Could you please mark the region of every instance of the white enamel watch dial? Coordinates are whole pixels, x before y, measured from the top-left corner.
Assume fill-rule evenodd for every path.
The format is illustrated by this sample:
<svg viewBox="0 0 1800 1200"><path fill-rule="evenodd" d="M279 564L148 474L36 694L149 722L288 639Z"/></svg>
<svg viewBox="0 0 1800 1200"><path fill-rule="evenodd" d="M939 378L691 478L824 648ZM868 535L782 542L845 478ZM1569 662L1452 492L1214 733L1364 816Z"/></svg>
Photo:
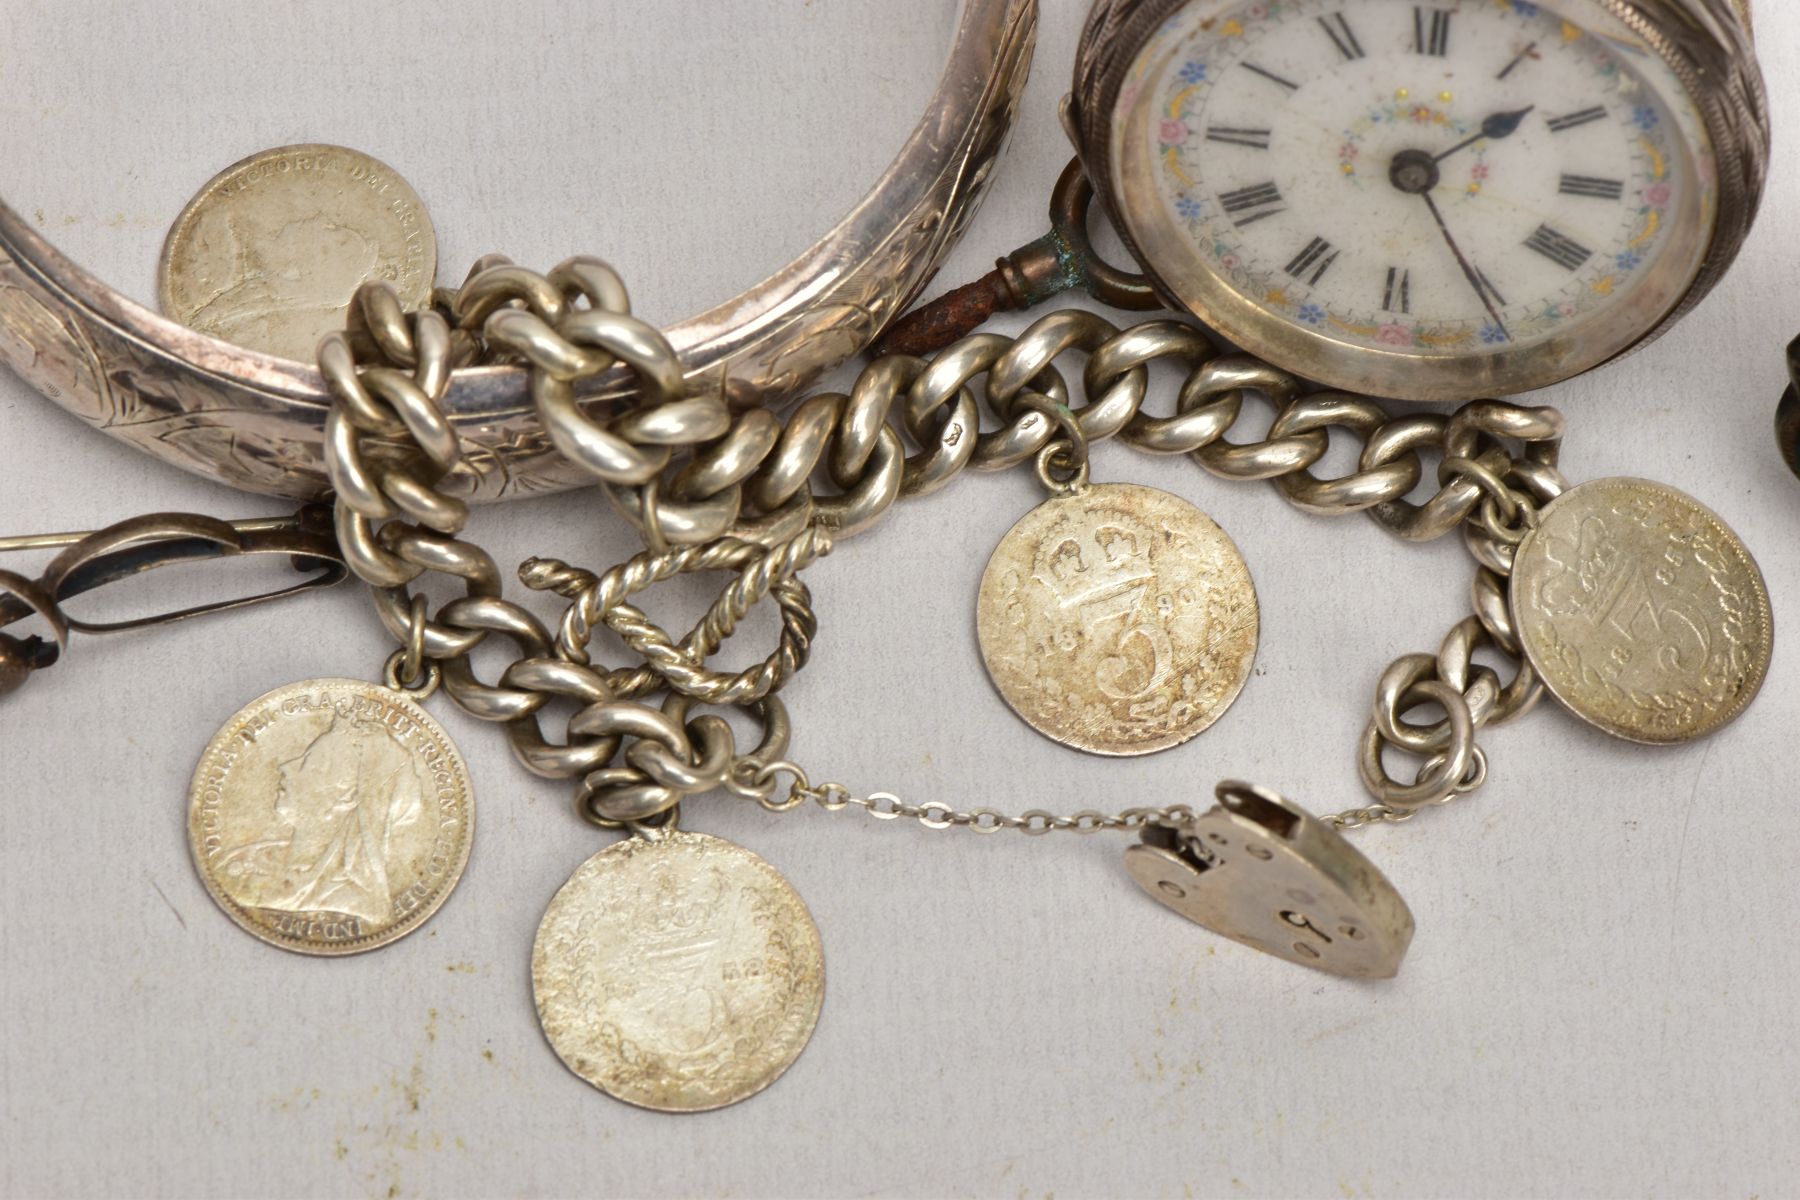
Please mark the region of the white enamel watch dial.
<svg viewBox="0 0 1800 1200"><path fill-rule="evenodd" d="M1189 0L1147 34L1116 87L1109 126L1110 202L1128 240L1163 288L1233 341L1293 371L1330 384L1404 399L1454 399L1542 387L1615 357L1656 328L1693 293L1714 247L1721 190L1713 140L1703 110L1675 68L1602 0L1254 0Z"/></svg>

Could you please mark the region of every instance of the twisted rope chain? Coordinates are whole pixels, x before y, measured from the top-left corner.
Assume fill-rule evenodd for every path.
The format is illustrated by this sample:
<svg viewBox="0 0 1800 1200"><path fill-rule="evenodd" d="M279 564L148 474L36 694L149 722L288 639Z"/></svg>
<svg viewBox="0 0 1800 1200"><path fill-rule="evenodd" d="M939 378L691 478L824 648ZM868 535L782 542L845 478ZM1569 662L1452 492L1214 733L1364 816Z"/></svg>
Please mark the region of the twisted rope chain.
<svg viewBox="0 0 1800 1200"><path fill-rule="evenodd" d="M779 811L807 801L983 831L1120 828L1192 817L1186 807L1058 817L907 805L882 792L860 801L838 784L813 785L784 755L789 721L775 693L804 663L818 625L799 571L840 541L876 525L898 499L932 494L965 469L995 470L1032 460L1057 443L1066 419L1090 442L1116 437L1151 454L1186 454L1213 476L1270 482L1295 507L1324 516L1363 511L1398 538L1424 542L1460 529L1477 563L1472 610L1432 655L1405 655L1384 672L1358 760L1375 805L1327 818L1344 827L1402 819L1480 787L1488 769L1476 733L1527 712L1544 690L1523 659L1505 596L1513 549L1536 521L1537 507L1567 486L1555 466L1564 422L1556 410L1477 401L1454 414L1392 417L1371 399L1332 391L1303 395L1296 377L1245 355L1220 355L1197 328L1167 319L1121 329L1084 310L1052 312L1015 338L975 333L928 360L894 354L867 365L848 393L819 393L802 400L784 423L766 408L732 413L720 395L686 395L678 356L657 331L632 317L624 285L598 260L572 258L545 276L490 257L434 310L407 315L384 284L359 291L348 330L321 343L318 365L337 401L327 425L327 468L337 493L336 526L348 565L373 587L377 613L401 645L389 667L397 686L444 689L471 716L502 724L521 763L545 778L580 778L578 810L605 826L656 819L688 796L720 787ZM453 369L476 362L522 361L541 421L559 452L582 465L643 533L650 550L599 576L547 558L526 561L521 580L569 601L555 637L527 610L501 597L498 567L480 547L459 538L469 508L451 494L462 452L440 408ZM704 620L678 642L628 600L654 583L697 569L738 572ZM784 622L779 647L760 665L730 676L704 666L754 602L774 594ZM578 404L579 384L623 362L637 373L641 403L614 413L589 413ZM762 722L762 745L743 756L719 716L689 716L694 703L745 707ZM511 640L519 655L494 684L476 678L468 655L492 633ZM1185 371L1170 416L1146 412L1150 365L1167 361ZM612 671L590 662L591 633L604 624L644 661ZM1314 474L1335 428L1359 440L1357 468L1335 479ZM460 580L464 594L434 610L411 585L428 572ZM1229 441L1252 397L1269 403L1276 415L1262 438ZM555 699L578 702L559 742L545 738L539 712ZM1390 776L1383 758L1393 748L1423 760L1410 783ZM1079 404L1055 361L1070 352L1086 355ZM1437 491L1421 504L1405 499L1425 477L1424 453L1438 453ZM1487 650L1509 661L1510 682L1474 657ZM642 699L666 687L670 696L658 709ZM981 430L983 407L999 425ZM1435 706L1441 720L1412 719Z"/></svg>

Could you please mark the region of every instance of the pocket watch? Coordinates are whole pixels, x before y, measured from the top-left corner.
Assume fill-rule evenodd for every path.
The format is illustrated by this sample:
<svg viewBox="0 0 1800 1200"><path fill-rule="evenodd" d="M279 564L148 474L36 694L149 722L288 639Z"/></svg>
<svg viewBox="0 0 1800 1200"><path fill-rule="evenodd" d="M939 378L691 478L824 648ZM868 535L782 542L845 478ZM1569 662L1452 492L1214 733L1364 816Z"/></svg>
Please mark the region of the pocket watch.
<svg viewBox="0 0 1800 1200"><path fill-rule="evenodd" d="M1155 291L1242 348L1326 385L1407 400L1456 400L1542 388L1591 369L1653 339L1700 301L1727 270L1746 236L1762 193L1770 142L1764 97L1743 7L1713 0L1099 0L1082 34L1065 120L1089 178Z"/></svg>

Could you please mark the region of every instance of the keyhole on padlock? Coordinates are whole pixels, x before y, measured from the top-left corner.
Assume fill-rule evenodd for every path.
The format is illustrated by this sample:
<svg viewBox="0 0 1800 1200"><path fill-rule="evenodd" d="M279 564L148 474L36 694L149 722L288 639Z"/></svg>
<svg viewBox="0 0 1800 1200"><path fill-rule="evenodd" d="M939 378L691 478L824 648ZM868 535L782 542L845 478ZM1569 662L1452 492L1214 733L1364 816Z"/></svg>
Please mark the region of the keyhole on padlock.
<svg viewBox="0 0 1800 1200"><path fill-rule="evenodd" d="M1197 873L1202 873L1218 865L1218 861L1211 848L1197 839L1182 836L1177 830L1164 826L1151 826L1141 834L1143 843L1162 849L1179 857ZM1178 898L1185 898L1185 890L1174 884L1164 882L1158 886L1165 894Z"/></svg>
<svg viewBox="0 0 1800 1200"><path fill-rule="evenodd" d="M1285 910L1279 913L1280 919L1295 929L1309 932L1327 944L1331 943L1333 939L1314 926L1305 914L1291 910ZM1296 944L1296 949L1300 949L1305 943ZM1316 956L1316 952L1308 956Z"/></svg>

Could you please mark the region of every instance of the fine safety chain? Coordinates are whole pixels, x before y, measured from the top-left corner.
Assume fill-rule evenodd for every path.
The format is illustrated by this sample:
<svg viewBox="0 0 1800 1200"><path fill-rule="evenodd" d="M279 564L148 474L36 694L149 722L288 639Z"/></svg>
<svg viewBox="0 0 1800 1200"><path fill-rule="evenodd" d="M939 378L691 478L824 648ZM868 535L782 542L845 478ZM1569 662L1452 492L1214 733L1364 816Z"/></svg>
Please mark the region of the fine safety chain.
<svg viewBox="0 0 1800 1200"><path fill-rule="evenodd" d="M791 785L779 795L772 789L758 801L767 812L787 812L810 800L828 812L857 807L876 820L912 819L929 829L963 828L978 833L994 833L1010 829L1032 836L1061 831L1089 834L1105 831L1137 832L1154 825L1181 826L1190 824L1197 816L1192 806L1133 807L1111 815L1090 808L1063 817L1038 808L1012 816L987 807L966 812L941 803L910 804L890 792L875 792L866 797L855 796L844 785L828 782L813 786L803 769L789 760L758 764L751 781L759 786L773 784L783 773L791 777Z"/></svg>
<svg viewBox="0 0 1800 1200"><path fill-rule="evenodd" d="M337 494L336 527L347 564L373 587L378 615L402 646L388 662L389 683L421 693L441 687L471 716L502 724L521 763L541 777L581 779L576 806L587 819L609 827L658 820L687 796L721 788L780 812L805 802L988 832L1121 829L1193 819L1186 806L1062 817L909 805L884 792L859 800L839 784L814 785L785 755L790 725L775 691L804 664L818 623L798 572L837 543L875 525L899 499L933 493L965 469L993 470L1032 460L1080 467L1064 428L1071 423L1088 443L1116 436L1147 453L1189 455L1213 476L1270 481L1295 507L1322 515L1365 512L1396 537L1423 542L1460 528L1477 564L1472 611L1431 655L1405 655L1384 672L1359 758L1362 780L1377 804L1327 818L1342 827L1397 820L1479 788L1488 770L1476 734L1528 711L1544 689L1524 660L1505 597L1513 550L1565 483L1556 469L1563 420L1556 410L1477 401L1448 418L1429 413L1393 418L1371 399L1331 391L1303 395L1297 378L1246 355L1221 355L1197 328L1167 319L1121 329L1085 310L1052 312L1015 338L977 332L930 359L889 355L863 368L850 391L805 398L784 422L762 407L732 413L719 395L686 395L678 356L659 332L630 316L625 288L604 263L577 257L544 276L490 257L432 311L406 314L386 284L366 285L353 304L349 331L321 343L318 365L337 401L327 425L326 464ZM559 451L585 468L644 535L649 550L599 576L548 558L527 561L521 580L570 602L554 635L529 611L502 597L495 561L460 534L469 508L451 494L461 450L440 407L454 368L499 360L525 363L540 419ZM706 618L678 641L628 601L651 584L696 569L737 572ZM783 611L780 644L764 663L730 676L704 666L754 602L772 593ZM589 415L577 402L581 382L624 362L637 374L641 403L621 412ZM1185 372L1170 416L1145 412L1150 364L1167 361ZM492 633L511 641L519 655L492 684L476 677L469 654ZM604 624L644 660L640 667L610 670L591 663L589 639ZM740 755L729 725L694 705L738 705L760 721L762 744ZM1359 439L1357 469L1334 479L1314 474L1334 428ZM1258 440L1228 441L1251 397L1276 409L1269 431ZM411 585L429 572L460 580L463 594L435 609ZM557 699L578 703L558 741L544 736L540 711ZM1389 775L1383 756L1392 747L1423 760L1410 783ZM1086 354L1078 402L1055 361L1068 352ZM1436 493L1421 504L1405 499L1425 477L1427 452L1439 455ZM1510 681L1474 657L1485 651L1507 661ZM981 431L983 408L999 426ZM660 708L643 699L667 688ZM1413 719L1434 706L1441 720ZM814 491L821 473L834 491Z"/></svg>

